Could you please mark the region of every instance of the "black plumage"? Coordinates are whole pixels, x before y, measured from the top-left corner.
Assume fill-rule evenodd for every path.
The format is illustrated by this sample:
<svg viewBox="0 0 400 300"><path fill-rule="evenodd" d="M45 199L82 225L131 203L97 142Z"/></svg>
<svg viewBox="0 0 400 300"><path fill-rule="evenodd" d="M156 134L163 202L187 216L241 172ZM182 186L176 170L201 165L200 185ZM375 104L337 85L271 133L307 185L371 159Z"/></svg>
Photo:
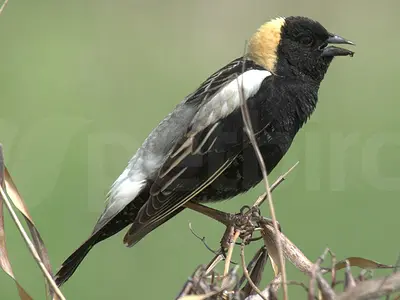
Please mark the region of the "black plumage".
<svg viewBox="0 0 400 300"><path fill-rule="evenodd" d="M288 150L299 130L311 115L317 104L319 86L334 56L354 54L348 50L327 45L331 43L352 43L328 32L319 22L302 17L277 18L265 24L250 39L248 54L233 61L213 74L177 106L174 111L155 128L129 163L125 170L114 184L108 196L109 201L90 238L65 261L56 276L56 281L60 285L70 277L88 252L95 244L115 234L127 226L132 224L124 239L125 245L132 246L153 230L183 210L185 202L212 202L231 198L252 188L262 180L262 174L249 139L243 130L243 122L240 107L241 93L246 100L257 142L265 162L268 173L272 171Z"/></svg>

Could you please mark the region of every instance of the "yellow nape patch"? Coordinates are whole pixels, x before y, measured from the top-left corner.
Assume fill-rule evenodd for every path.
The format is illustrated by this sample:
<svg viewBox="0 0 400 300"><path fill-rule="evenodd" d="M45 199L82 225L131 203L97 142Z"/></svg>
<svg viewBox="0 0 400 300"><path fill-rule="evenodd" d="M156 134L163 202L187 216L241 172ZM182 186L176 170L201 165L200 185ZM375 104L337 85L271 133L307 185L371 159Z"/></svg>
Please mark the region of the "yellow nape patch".
<svg viewBox="0 0 400 300"><path fill-rule="evenodd" d="M258 30L251 38L249 42L248 51L248 56L258 64L264 67L269 71L274 72L276 67L277 59L277 48L280 42L281 36L281 29L285 23L285 18L276 18L262 25Z"/></svg>

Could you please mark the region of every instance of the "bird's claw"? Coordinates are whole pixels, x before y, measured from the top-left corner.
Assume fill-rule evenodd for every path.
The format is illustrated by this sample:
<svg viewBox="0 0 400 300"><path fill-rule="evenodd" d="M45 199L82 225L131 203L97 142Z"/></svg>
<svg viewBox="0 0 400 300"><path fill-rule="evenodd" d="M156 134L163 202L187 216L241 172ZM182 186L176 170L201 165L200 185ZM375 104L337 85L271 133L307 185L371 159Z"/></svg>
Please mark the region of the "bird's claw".
<svg viewBox="0 0 400 300"><path fill-rule="evenodd" d="M243 206L238 214L228 214L226 226L227 226L226 230L221 240L221 249L227 249L232 241L235 231L240 231L240 237L245 244L247 244L251 242L252 235L257 225L261 218L260 210L258 206Z"/></svg>

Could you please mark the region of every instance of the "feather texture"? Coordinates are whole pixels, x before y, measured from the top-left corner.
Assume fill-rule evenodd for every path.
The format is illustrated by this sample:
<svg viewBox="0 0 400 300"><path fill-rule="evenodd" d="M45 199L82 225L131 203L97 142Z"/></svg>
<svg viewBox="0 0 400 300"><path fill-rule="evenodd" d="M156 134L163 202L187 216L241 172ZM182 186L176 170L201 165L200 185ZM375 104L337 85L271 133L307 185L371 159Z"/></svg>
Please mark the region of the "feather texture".
<svg viewBox="0 0 400 300"><path fill-rule="evenodd" d="M221 121L231 114L241 106L239 89L242 89L245 99L251 98L259 89L262 83L271 73L250 62L239 58L214 74L200 86L198 90L186 99L186 103L197 103L199 108L189 126L185 135L179 140L159 171L158 176L154 178L150 190L150 197L140 210L133 224L123 240L126 245L131 246L138 242L155 224L162 224L164 220L169 219L169 215L186 203L194 199L200 193L215 181L230 165L239 155L240 149L225 152L223 158L209 165L204 165L209 153L218 151L218 137L214 131L221 126ZM207 174L203 174L206 166Z"/></svg>

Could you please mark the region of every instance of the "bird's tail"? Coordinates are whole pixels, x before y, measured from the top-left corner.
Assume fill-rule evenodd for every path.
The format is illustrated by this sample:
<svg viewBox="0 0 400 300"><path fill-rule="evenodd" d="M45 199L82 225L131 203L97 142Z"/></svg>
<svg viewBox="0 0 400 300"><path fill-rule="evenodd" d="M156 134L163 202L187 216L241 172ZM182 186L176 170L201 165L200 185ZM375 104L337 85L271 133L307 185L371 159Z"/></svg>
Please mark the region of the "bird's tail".
<svg viewBox="0 0 400 300"><path fill-rule="evenodd" d="M68 280L73 274L79 265L83 260L95 244L99 242L98 234L94 234L87 240L67 258L62 265L55 276L55 281L58 286L60 286Z"/></svg>

